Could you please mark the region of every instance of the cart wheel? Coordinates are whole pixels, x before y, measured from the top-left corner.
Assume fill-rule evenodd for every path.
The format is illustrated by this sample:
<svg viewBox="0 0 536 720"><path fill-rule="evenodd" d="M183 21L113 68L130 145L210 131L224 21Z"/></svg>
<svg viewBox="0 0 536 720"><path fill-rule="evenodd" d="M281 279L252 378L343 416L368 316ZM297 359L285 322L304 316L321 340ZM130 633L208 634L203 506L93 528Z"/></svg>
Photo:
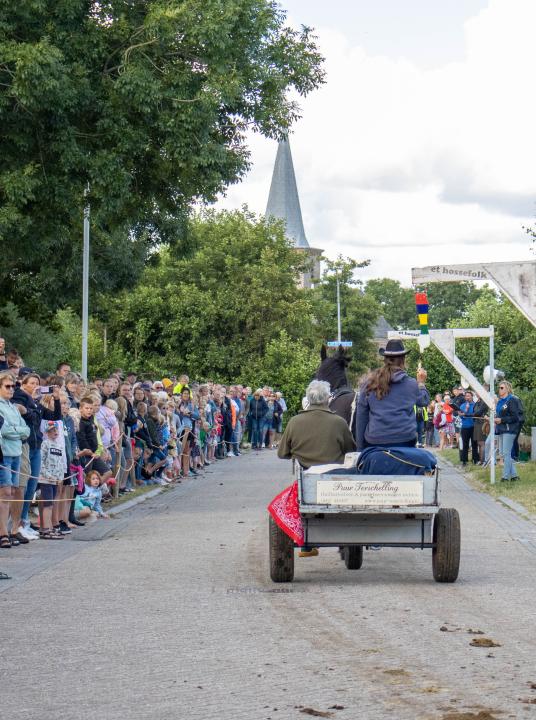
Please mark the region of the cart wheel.
<svg viewBox="0 0 536 720"><path fill-rule="evenodd" d="M433 528L433 541L435 545L432 556L434 579L438 582L455 582L458 576L460 560L461 534L460 529L460 518L457 510L452 508L441 508L435 516Z"/></svg>
<svg viewBox="0 0 536 720"><path fill-rule="evenodd" d="M269 519L269 541L270 563L270 575L273 582L292 582L294 574L294 543L279 527L275 522L271 516Z"/></svg>
<svg viewBox="0 0 536 720"><path fill-rule="evenodd" d="M343 558L347 569L354 570L360 569L362 567L363 559L363 546L344 546L344 554Z"/></svg>

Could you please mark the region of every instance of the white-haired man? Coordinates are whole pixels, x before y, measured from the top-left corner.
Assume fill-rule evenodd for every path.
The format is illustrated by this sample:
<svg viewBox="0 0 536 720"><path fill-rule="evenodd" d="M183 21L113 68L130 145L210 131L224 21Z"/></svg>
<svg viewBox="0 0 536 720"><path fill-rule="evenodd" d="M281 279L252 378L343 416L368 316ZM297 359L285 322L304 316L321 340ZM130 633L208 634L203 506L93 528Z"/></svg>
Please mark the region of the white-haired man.
<svg viewBox="0 0 536 720"><path fill-rule="evenodd" d="M355 450L355 442L347 424L344 419L329 410L328 405L330 394L330 384L324 381L314 380L307 386L305 402L306 408L288 422L278 449L278 457L283 458L295 458L304 468L327 463L343 463L346 453ZM302 546L299 553L299 557L313 557L319 554L318 548Z"/></svg>
<svg viewBox="0 0 536 720"><path fill-rule="evenodd" d="M342 418L329 410L328 405L330 394L330 384L324 381L314 380L307 386L306 395L308 407L289 420L278 448L278 456L283 459L294 458L305 468L315 465L330 463L342 463L346 453L355 450L355 443L347 424Z"/></svg>

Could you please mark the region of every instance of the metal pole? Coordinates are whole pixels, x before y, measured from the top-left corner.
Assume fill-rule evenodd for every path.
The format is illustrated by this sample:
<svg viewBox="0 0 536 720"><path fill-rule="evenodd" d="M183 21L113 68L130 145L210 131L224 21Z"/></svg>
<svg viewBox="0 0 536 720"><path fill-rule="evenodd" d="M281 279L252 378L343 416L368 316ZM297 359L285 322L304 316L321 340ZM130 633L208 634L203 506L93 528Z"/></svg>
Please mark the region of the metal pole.
<svg viewBox="0 0 536 720"><path fill-rule="evenodd" d="M341 333L341 319L340 296L340 288L339 275L337 272L337 337L339 344L342 340Z"/></svg>
<svg viewBox="0 0 536 720"><path fill-rule="evenodd" d="M495 405L490 410L490 423L491 445L490 472L490 484L495 484L496 478L496 463L495 440ZM493 397L495 394L495 379L494 356L494 326L490 326L489 351L490 356L489 360L490 370L490 393Z"/></svg>
<svg viewBox="0 0 536 720"><path fill-rule="evenodd" d="M90 238L90 208L88 202L84 209L83 232L83 283L82 288L83 292L82 303L82 377L86 382L88 378L88 319L89 315L88 311L89 299L89 260ZM86 198L89 192L89 184L84 194Z"/></svg>

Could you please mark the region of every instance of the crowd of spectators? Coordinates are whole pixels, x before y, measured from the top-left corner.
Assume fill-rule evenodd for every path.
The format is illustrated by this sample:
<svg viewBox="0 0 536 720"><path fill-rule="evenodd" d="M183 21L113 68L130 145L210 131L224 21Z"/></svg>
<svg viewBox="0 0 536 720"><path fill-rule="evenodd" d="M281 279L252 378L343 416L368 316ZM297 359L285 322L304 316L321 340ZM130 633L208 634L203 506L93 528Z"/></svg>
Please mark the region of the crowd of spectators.
<svg viewBox="0 0 536 720"><path fill-rule="evenodd" d="M0 338L0 548L11 548L35 539L59 540L92 518L108 518L105 504L144 485L168 485L199 474L212 464L240 455L243 448L253 447L256 451L276 447L281 436L283 416L287 409L282 394L267 386L254 390L240 384L226 386L209 380L205 383L191 382L187 375L152 380L118 369L106 377L95 377L88 383L66 363L60 363L54 373L39 373L26 366L15 349L6 353Z"/></svg>
<svg viewBox="0 0 536 720"><path fill-rule="evenodd" d="M524 412L522 402L513 392L512 386L507 380L501 380L497 389L495 426L490 433L489 410L487 404L472 390L459 386L452 388L452 392L438 393L423 412L422 417L426 445L441 449L458 448L462 466L468 465L470 451L472 464L488 465L491 453L498 450L499 464L503 466L503 480L518 480L514 461L519 457L519 447L518 440L524 421Z"/></svg>

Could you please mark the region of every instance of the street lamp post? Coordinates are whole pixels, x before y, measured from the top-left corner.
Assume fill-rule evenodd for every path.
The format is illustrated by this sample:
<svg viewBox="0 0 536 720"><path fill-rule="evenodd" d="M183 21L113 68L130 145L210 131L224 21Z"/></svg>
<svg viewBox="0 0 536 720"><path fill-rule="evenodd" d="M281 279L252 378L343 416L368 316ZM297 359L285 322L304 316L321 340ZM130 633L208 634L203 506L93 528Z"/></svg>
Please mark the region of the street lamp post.
<svg viewBox="0 0 536 720"><path fill-rule="evenodd" d="M342 339L341 332L341 318L340 295L340 286L339 273L337 272L336 280L337 296L337 339L340 344Z"/></svg>
<svg viewBox="0 0 536 720"><path fill-rule="evenodd" d="M90 238L90 210L89 201L87 201L84 208L83 233L83 247L82 290L83 294L82 301L82 377L86 382L88 378L88 325L89 315L88 311L89 299L89 260ZM89 183L83 196L86 198L89 192Z"/></svg>
<svg viewBox="0 0 536 720"><path fill-rule="evenodd" d="M492 443L491 444L490 469L490 484L495 484L496 480L496 462L495 439L495 408L494 406L490 408L490 431ZM495 358L494 335L494 326L490 326L489 348L490 360L489 358L490 372L489 391L493 397L495 394Z"/></svg>

